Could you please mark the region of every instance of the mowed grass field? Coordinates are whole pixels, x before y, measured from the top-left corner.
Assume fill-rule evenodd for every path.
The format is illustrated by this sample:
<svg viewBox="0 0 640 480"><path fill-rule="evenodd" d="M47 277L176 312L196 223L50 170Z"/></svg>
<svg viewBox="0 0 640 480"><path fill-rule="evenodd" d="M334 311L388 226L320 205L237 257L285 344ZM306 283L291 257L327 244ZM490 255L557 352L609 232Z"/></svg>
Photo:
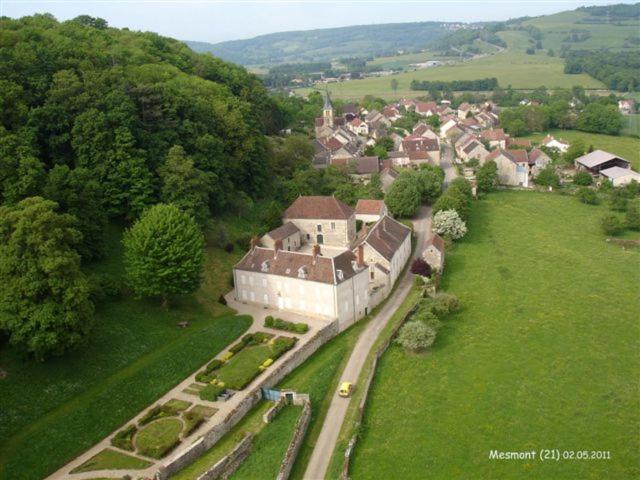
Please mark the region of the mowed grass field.
<svg viewBox="0 0 640 480"><path fill-rule="evenodd" d="M601 82L585 74L570 75L563 73L564 60L556 56L550 58L544 51L533 55L528 55L524 52L529 45L525 31L507 31L498 33L508 43L508 49L496 54L452 65L447 65L382 77L374 77L331 84L329 86L332 97L340 99L359 99L368 94L385 98L415 97L425 95L425 91L415 91L410 89L411 80L440 80L444 81L480 79L490 77L497 77L500 86L505 88L510 85L517 89L533 89L543 85L549 88L570 88L575 85L580 85L588 89L596 89L605 87ZM391 89L391 79L398 79L397 92ZM299 94L307 94L311 89L298 89Z"/></svg>
<svg viewBox="0 0 640 480"><path fill-rule="evenodd" d="M640 138L627 136L616 136L590 133L574 130L550 130L549 133L556 138L561 138L566 140L570 143L578 140L582 140L586 148L592 146L596 149L607 151L621 156L632 163L632 167L636 170L640 170ZM531 134L525 137L538 142L542 140L547 133Z"/></svg>
<svg viewBox="0 0 640 480"><path fill-rule="evenodd" d="M0 480L40 479L51 473L122 425L211 358L247 330L252 320L246 316L238 317L214 300L230 289L228 271L243 252L228 253L208 247L203 286L197 294L175 302L169 311L162 309L156 300L138 300L128 297L109 301L96 306L95 327L86 346L74 352L39 363L24 357L16 350L6 345L0 346L0 366L9 373L0 383ZM104 261L87 269L119 276L122 272L121 228L113 225L109 229L107 254ZM179 321L189 321L189 327L181 330L175 326Z"/></svg>
<svg viewBox="0 0 640 480"><path fill-rule="evenodd" d="M474 204L467 237L448 253L442 288L458 296L463 309L447 320L430 352L415 356L394 345L382 359L371 393L350 476L356 480L388 478L417 479L429 478L448 479L488 478L529 479L631 479L640 477L640 356L640 249L625 250L605 242L597 221L607 210L606 206L591 207L567 196L529 192L499 192ZM569 460L542 463L537 460L489 460L489 450L524 451L544 449L610 451L611 460Z"/></svg>

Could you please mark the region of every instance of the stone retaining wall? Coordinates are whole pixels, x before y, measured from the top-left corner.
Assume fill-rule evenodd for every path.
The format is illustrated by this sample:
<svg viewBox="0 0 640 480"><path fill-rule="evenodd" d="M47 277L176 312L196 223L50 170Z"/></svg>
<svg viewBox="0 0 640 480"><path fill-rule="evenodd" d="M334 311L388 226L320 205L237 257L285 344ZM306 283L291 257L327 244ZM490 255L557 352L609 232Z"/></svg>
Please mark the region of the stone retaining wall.
<svg viewBox="0 0 640 480"><path fill-rule="evenodd" d="M302 413L297 422L294 431L291 441L288 447L278 473L276 480L287 480L289 476L307 431L311 417L311 407L309 402L305 402Z"/></svg>
<svg viewBox="0 0 640 480"><path fill-rule="evenodd" d="M204 473L197 477L197 480L214 480L220 478L226 479L233 475L234 472L239 468L243 461L247 458L251 451L253 439L253 435L247 434L234 448L231 452L221 459L212 467Z"/></svg>
<svg viewBox="0 0 640 480"><path fill-rule="evenodd" d="M263 423L271 423L273 420L286 404L283 398L279 400L263 414Z"/></svg>
<svg viewBox="0 0 640 480"><path fill-rule="evenodd" d="M389 347L408 317L415 311L415 304L394 328L390 334L376 352L373 358L371 368L362 388L364 393L359 403L355 424L360 425L363 419L370 388L376 373L377 365L379 360ZM350 461L356 445L358 437L356 433L350 440L345 453L342 469L340 476L340 480L348 480L349 474Z"/></svg>
<svg viewBox="0 0 640 480"><path fill-rule="evenodd" d="M268 369L265 377L249 390L245 398L219 423L206 432L202 437L159 468L156 474L156 480L166 480L172 475L192 462L213 446L251 410L262 398L261 388L272 388L319 349L322 345L339 333L339 325L336 320L321 329L305 344L287 357L283 358L282 362Z"/></svg>

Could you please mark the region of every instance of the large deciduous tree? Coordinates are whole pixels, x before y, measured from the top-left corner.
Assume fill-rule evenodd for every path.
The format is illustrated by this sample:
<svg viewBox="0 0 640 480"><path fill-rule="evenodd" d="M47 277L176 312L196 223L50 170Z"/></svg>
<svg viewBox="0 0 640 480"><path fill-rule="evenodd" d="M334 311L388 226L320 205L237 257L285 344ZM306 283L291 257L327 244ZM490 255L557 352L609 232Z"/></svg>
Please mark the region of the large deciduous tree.
<svg viewBox="0 0 640 480"><path fill-rule="evenodd" d="M11 343L18 345L40 360L51 354L60 354L84 341L91 329L92 323L93 305L89 299L89 284L80 269L80 257L74 248L81 241L81 234L75 227L75 218L71 215L56 212L57 203L38 197L30 197L13 206L0 206L0 310L0 329L8 333Z"/></svg>
<svg viewBox="0 0 640 480"><path fill-rule="evenodd" d="M210 177L204 172L196 168L193 161L188 157L181 146L176 145L170 149L166 161L158 170L162 183L160 195L163 202L173 204L196 219L200 224L204 224L209 217L209 210L208 205L210 186L209 188Z"/></svg>
<svg viewBox="0 0 640 480"><path fill-rule="evenodd" d="M104 248L104 233L107 221L107 217L103 204L103 193L99 183L91 171L86 168L79 168L71 169L65 165L58 165L49 172L46 184L44 188L44 195L57 203L62 211L73 215L77 218L77 228L83 236L77 247L78 251L84 259L90 259L102 256Z"/></svg>
<svg viewBox="0 0 640 480"><path fill-rule="evenodd" d="M403 217L410 217L414 215L420 206L421 200L421 192L416 177L408 172L400 175L400 177L394 181L389 191L385 197L385 202L392 213L395 215Z"/></svg>
<svg viewBox="0 0 640 480"><path fill-rule="evenodd" d="M125 233L123 241L125 249L125 265L128 282L136 293L141 296L160 296L163 306L167 307L170 295L191 293L197 289L200 283L204 256L204 241L202 233L194 219L174 205L158 204L146 210L137 222Z"/></svg>

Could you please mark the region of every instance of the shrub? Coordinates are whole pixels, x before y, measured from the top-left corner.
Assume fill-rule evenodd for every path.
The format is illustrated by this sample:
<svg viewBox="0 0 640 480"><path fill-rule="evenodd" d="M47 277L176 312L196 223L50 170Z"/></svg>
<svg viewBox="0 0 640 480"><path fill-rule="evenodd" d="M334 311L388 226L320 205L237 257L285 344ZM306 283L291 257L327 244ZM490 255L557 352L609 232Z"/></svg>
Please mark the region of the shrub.
<svg viewBox="0 0 640 480"><path fill-rule="evenodd" d="M227 304L227 302L224 296L224 295L221 294L219 297L218 302L219 303L222 305L226 306Z"/></svg>
<svg viewBox="0 0 640 480"><path fill-rule="evenodd" d="M224 362L228 361L229 359L233 357L234 353L230 351L228 351L222 355L221 360Z"/></svg>
<svg viewBox="0 0 640 480"><path fill-rule="evenodd" d="M465 222L460 217L459 213L455 210L441 210L434 215L433 220L432 228L434 232L445 236L455 240L463 237L467 232L467 228Z"/></svg>
<svg viewBox="0 0 640 480"><path fill-rule="evenodd" d="M437 330L441 327L442 323L435 314L428 310L419 310L412 316L412 320L419 321L431 328Z"/></svg>
<svg viewBox="0 0 640 480"><path fill-rule="evenodd" d="M207 373L211 373L212 371L216 370L221 367L224 363L224 362L218 359L214 359L206 366L204 371Z"/></svg>
<svg viewBox="0 0 640 480"><path fill-rule="evenodd" d="M587 204L593 205L598 202L598 198L596 193L593 189L586 187L581 187L576 191L576 196L580 202Z"/></svg>
<svg viewBox="0 0 640 480"><path fill-rule="evenodd" d="M628 196L626 191L622 188L613 188L610 193L609 196L610 207L614 210L619 211L626 211L628 204Z"/></svg>
<svg viewBox="0 0 640 480"><path fill-rule="evenodd" d="M613 236L617 235L622 232L623 228L622 221L615 215L610 214L603 217L600 222L601 227L604 234L609 236Z"/></svg>
<svg viewBox="0 0 640 480"><path fill-rule="evenodd" d="M434 343L436 336L436 330L419 321L410 321L404 325L401 329L396 342L405 348L415 352L426 349Z"/></svg>
<svg viewBox="0 0 640 480"><path fill-rule="evenodd" d="M267 341L271 339L274 336L265 332L255 332L250 334L246 334L242 339L242 343L245 345L252 346L258 345Z"/></svg>
<svg viewBox="0 0 640 480"><path fill-rule="evenodd" d="M447 315L456 311L459 309L459 302L458 298L454 295L446 293L438 293L432 300L432 311L436 316L441 317Z"/></svg>
<svg viewBox="0 0 640 480"><path fill-rule="evenodd" d="M186 411L183 415L185 426L185 431L183 435L186 437L202 424L205 418L203 414L197 411Z"/></svg>
<svg viewBox="0 0 640 480"><path fill-rule="evenodd" d="M497 165L494 160L489 160L479 169L476 175L476 179L478 190L482 192L488 192L492 190L497 186L498 182L497 169Z"/></svg>
<svg viewBox="0 0 640 480"><path fill-rule="evenodd" d="M203 388L199 393L199 399L207 401L216 401L217 397L225 391L225 387L218 384L209 384Z"/></svg>
<svg viewBox="0 0 640 480"><path fill-rule="evenodd" d="M134 451L133 442L133 437L137 431L137 427L133 424L128 426L121 431L117 432L111 440L111 444L116 447L123 449L123 450Z"/></svg>
<svg viewBox="0 0 640 480"><path fill-rule="evenodd" d="M577 185L584 186L589 186L592 184L593 180L592 175L585 171L578 171L573 177L573 183Z"/></svg>
<svg viewBox="0 0 640 480"><path fill-rule="evenodd" d="M224 250L228 253L232 253L234 251L235 247L233 243L229 242L224 246Z"/></svg>
<svg viewBox="0 0 640 480"><path fill-rule="evenodd" d="M424 277L428 277L432 275L432 270L429 264L422 258L418 257L412 263L410 269L411 273Z"/></svg>
<svg viewBox="0 0 640 480"><path fill-rule="evenodd" d="M269 316L265 319L264 326L266 327L298 333L305 333L309 330L309 326L305 323L295 323L291 322L278 318L274 319L273 317Z"/></svg>
<svg viewBox="0 0 640 480"><path fill-rule="evenodd" d="M636 231L640 231L640 212L636 204L631 204L628 208L625 217L625 226L630 229Z"/></svg>
<svg viewBox="0 0 640 480"><path fill-rule="evenodd" d="M208 372L204 371L198 372L195 377L195 380L198 382L205 383L209 383L216 378L215 374Z"/></svg>
<svg viewBox="0 0 640 480"><path fill-rule="evenodd" d="M549 165L539 172L539 173L535 179L535 184L542 186L549 186L556 187L560 185L559 177L552 165Z"/></svg>
<svg viewBox="0 0 640 480"><path fill-rule="evenodd" d="M283 355L286 351L290 350L297 342L297 338L293 337L279 337L274 340L271 348L273 353L272 357L274 360L278 358Z"/></svg>
<svg viewBox="0 0 640 480"><path fill-rule="evenodd" d="M243 341L242 341L233 345L229 350L231 353L236 354L246 347L246 343Z"/></svg>

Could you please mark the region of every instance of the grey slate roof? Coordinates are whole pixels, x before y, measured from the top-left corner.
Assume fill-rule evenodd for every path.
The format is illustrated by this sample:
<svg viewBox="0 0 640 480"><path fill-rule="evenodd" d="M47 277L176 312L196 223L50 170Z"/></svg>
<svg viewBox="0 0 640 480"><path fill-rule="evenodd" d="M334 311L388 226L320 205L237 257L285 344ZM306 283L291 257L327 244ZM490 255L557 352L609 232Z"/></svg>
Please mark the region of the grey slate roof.
<svg viewBox="0 0 640 480"><path fill-rule="evenodd" d="M587 154L577 158L575 161L588 168L593 168L612 160L619 159L630 164L630 162L622 157L605 151L600 150L596 150Z"/></svg>

